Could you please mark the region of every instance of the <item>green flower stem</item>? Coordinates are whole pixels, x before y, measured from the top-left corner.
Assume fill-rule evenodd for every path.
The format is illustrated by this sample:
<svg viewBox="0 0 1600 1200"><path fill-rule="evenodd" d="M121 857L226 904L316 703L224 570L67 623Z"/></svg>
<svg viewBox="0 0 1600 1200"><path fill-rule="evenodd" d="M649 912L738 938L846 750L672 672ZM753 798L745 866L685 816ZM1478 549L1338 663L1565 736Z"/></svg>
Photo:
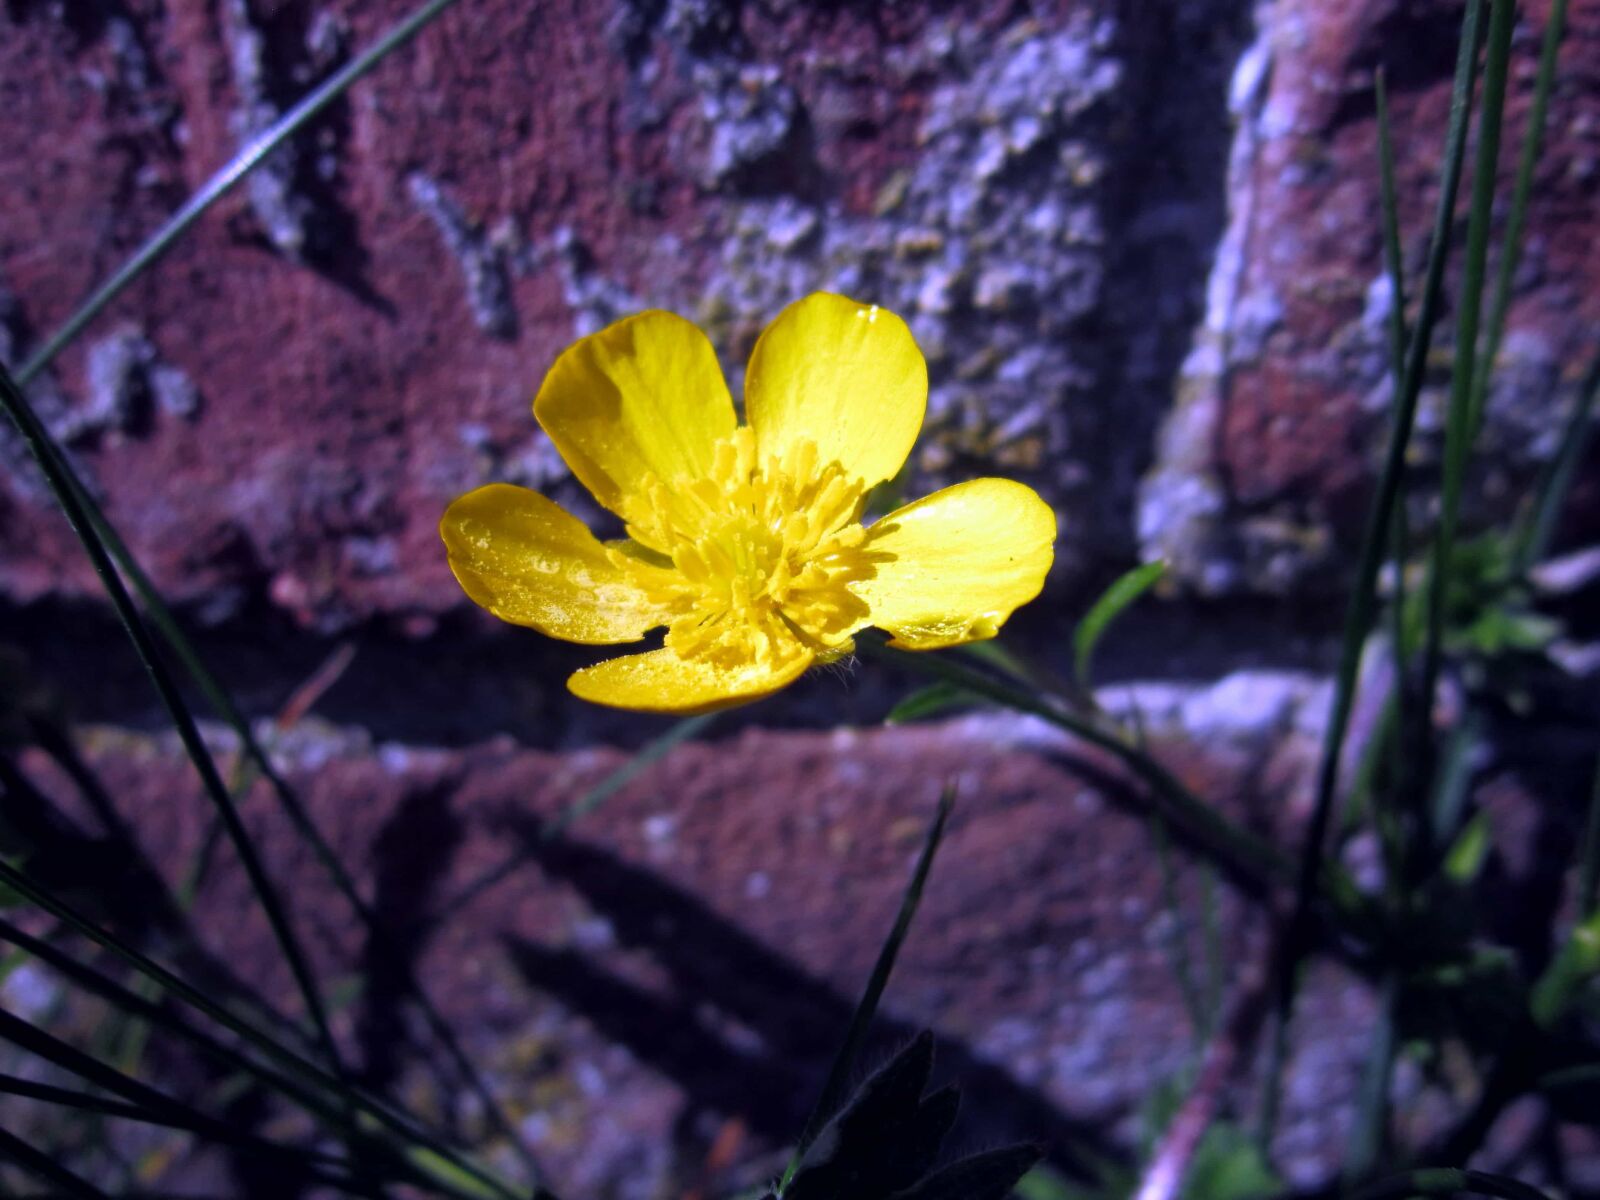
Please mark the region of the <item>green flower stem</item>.
<svg viewBox="0 0 1600 1200"><path fill-rule="evenodd" d="M1194 795L1154 758L1095 724L1070 713L1046 699L1000 681L949 656L931 652L907 652L890 647L869 634L857 638L858 652L901 668L948 681L972 693L1022 713L1034 715L1113 755L1146 785L1152 809L1176 831L1212 857L1238 881L1257 894L1269 892L1292 877L1292 865L1274 846L1222 817Z"/></svg>
<svg viewBox="0 0 1600 1200"><path fill-rule="evenodd" d="M212 206L345 91L452 6L457 0L429 0L298 102L275 123L252 140L134 252L112 276L99 286L15 373L20 386L26 387L129 285L168 250Z"/></svg>

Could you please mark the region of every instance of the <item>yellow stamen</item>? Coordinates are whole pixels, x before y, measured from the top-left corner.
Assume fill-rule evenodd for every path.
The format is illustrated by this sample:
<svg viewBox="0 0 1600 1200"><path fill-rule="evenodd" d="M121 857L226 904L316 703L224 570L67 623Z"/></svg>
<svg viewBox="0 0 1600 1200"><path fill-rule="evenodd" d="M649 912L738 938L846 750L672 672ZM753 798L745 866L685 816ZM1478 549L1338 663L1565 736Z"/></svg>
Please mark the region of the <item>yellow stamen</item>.
<svg viewBox="0 0 1600 1200"><path fill-rule="evenodd" d="M654 600L681 614L670 623L665 643L681 656L722 662L774 664L804 649L831 659L851 650L850 633L867 617L866 606L847 586L873 576L860 520L864 488L835 462L820 466L816 443L799 439L783 457L760 459L753 434L746 426L717 443L710 475L700 480L647 481L648 515L629 528L635 539L672 559L677 572L664 571L613 549L612 556Z"/></svg>

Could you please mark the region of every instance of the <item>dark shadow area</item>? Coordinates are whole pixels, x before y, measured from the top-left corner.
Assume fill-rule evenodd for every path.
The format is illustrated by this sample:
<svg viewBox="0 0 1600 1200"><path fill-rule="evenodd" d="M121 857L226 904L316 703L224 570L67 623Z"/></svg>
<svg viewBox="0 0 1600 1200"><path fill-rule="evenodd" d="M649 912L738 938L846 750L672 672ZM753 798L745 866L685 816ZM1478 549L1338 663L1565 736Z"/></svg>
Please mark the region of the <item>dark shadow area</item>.
<svg viewBox="0 0 1600 1200"><path fill-rule="evenodd" d="M525 851L551 880L567 883L610 923L618 946L646 953L670 980L670 993L648 992L573 950L545 948L517 939L507 949L530 987L555 998L682 1088L694 1108L743 1118L755 1132L782 1145L797 1138L855 1008L855 997L841 994L672 884L595 846L546 837L531 823L520 829ZM1121 1154L1104 1140L1104 1123L1086 1124L1064 1115L1052 1101L951 1038L936 1039L938 1075L961 1086L964 1113L956 1142L968 1146L1050 1136L1049 1159L1068 1174L1088 1179L1093 1162L1120 1161ZM862 1062L880 1062L913 1037L917 1028L880 1012Z"/></svg>
<svg viewBox="0 0 1600 1200"><path fill-rule="evenodd" d="M100 927L161 960L194 985L283 1034L287 1024L265 1007L224 961L203 946L189 916L142 849L102 783L82 757L71 735L48 721L34 720L30 728L36 743L77 793L75 803L92 815L99 828L92 831L67 812L6 753L0 751L0 852L21 868L28 877ZM148 1078L173 1097L225 1096L214 1115L242 1132L263 1133L279 1110L261 1087L240 1088L232 1070L196 1054L179 1041L154 1028L140 1055ZM234 1183L228 1193L252 1200L279 1200L304 1194L311 1180L298 1164L283 1157L228 1151L224 1156ZM72 949L68 960L118 976L124 969L119 957L91 952L85 942L59 944ZM145 1026L134 1018L118 1037L107 1024L100 1031L113 1047Z"/></svg>
<svg viewBox="0 0 1600 1200"><path fill-rule="evenodd" d="M442 784L413 794L405 799L379 834L373 846L373 912L385 936L367 939L360 962L364 1001L356 1028L365 1086L381 1095L397 1080L408 1058L425 1054L411 1034L404 1016L414 991L415 967L426 946L429 929L427 915L438 884L447 874L463 835L460 820L450 811L451 786Z"/></svg>
<svg viewBox="0 0 1600 1200"><path fill-rule="evenodd" d="M1105 6L1117 20L1119 58L1131 67L1108 131L1107 161L1113 166L1104 186L1105 296L1085 334L1085 342L1102 347L1096 391L1104 399L1096 431L1097 451L1087 458L1099 464L1094 491L1100 510L1094 526L1111 532L1101 558L1108 561L1105 583L1138 543L1133 526L1139 480L1152 463L1158 427L1172 407L1178 374L1203 313L1207 282L1227 218L1226 176L1233 134L1227 95L1235 63L1253 35L1251 0L1200 0L1190 3L1146 3L1141 0L1111 0Z"/></svg>
<svg viewBox="0 0 1600 1200"><path fill-rule="evenodd" d="M464 746L505 734L525 746L557 750L599 743L637 748L673 726L673 718L622 712L578 702L563 687L568 673L602 659L644 647L581 647L463 613L445 619L430 638L409 638L376 621L334 637L299 629L283 614L258 603L220 627L185 623L201 654L251 718L273 717L339 646L348 641L357 651L348 669L314 706L318 719L362 727L376 740L421 745ZM1332 599L1323 609L1308 602L1293 608L1270 601L1233 601L1213 605L1148 601L1122 618L1096 653L1096 677L1101 684L1140 679L1209 682L1236 669L1327 671L1337 650L1338 604ZM24 648L38 678L72 700L72 719L155 732L170 726L122 630L107 608L81 601L0 608L0 641ZM730 737L747 728L812 729L878 724L899 699L928 680L872 662L844 661L815 672L768 700L719 715L714 737ZM1070 628L1089 602L1052 603L1048 598L1019 611L1005 629L1004 645L1066 676L1072 672ZM185 692L198 715L212 717L198 691Z"/></svg>
<svg viewBox="0 0 1600 1200"><path fill-rule="evenodd" d="M349 100L340 96L260 168L257 178L274 180L270 216L256 203L248 216L241 213L229 223L236 239L275 254L285 254L329 280L363 305L391 319L398 314L395 304L376 290L368 276L369 255L360 235L358 217L342 196L340 164L345 161L350 134ZM227 46L235 68L235 89L255 93L241 98L250 114L253 137L269 118L286 112L346 63L350 56L352 33L344 21L308 6L288 5L269 10L257 5L247 8L250 30L242 32L223 22L223 35L233 42L241 38L260 39L253 47ZM283 239L291 229L299 244L292 248ZM257 72L244 79L239 73L254 67Z"/></svg>
<svg viewBox="0 0 1600 1200"><path fill-rule="evenodd" d="M1425 0L1393 7L1366 28L1364 39L1351 56L1351 66L1375 73L1381 69L1392 92L1399 93L1429 88L1453 77L1464 6L1457 0ZM1331 128L1372 118L1376 111L1375 94L1372 88L1346 89L1333 116ZM1487 21L1480 26L1480 39L1487 37Z"/></svg>

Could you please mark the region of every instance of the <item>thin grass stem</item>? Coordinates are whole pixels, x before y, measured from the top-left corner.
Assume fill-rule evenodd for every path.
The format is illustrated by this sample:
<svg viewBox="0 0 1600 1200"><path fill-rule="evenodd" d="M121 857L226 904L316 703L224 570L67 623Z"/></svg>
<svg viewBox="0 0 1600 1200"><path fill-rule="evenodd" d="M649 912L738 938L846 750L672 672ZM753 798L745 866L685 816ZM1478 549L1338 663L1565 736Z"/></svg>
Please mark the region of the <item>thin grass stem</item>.
<svg viewBox="0 0 1600 1200"><path fill-rule="evenodd" d="M212 206L354 84L453 5L457 0L430 0L387 31L378 40L315 88L268 128L256 136L135 251L111 277L101 284L15 373L19 384L25 388L128 286L163 255Z"/></svg>
<svg viewBox="0 0 1600 1200"><path fill-rule="evenodd" d="M1380 988L1378 1021L1373 1033L1367 1062L1357 1099L1356 1120L1342 1174L1347 1183L1356 1183L1373 1175L1383 1157L1388 1134L1389 1112L1389 1095L1398 1049L1397 1022L1400 998L1400 974L1392 969L1385 972Z"/></svg>
<svg viewBox="0 0 1600 1200"><path fill-rule="evenodd" d="M779 1197L794 1177L805 1156L847 1094L852 1070L919 904L955 800L955 787L949 784L943 792L917 862L903 895L896 919L882 947L817 1100L776 1190Z"/></svg>
<svg viewBox="0 0 1600 1200"><path fill-rule="evenodd" d="M1206 999L1197 983L1187 941L1187 928L1178 894L1178 880L1166 825L1158 815L1151 814L1149 823L1158 861L1161 901L1170 929L1169 935L1163 940L1171 968L1192 1027L1197 1048L1203 1049L1211 1037L1211 1015L1207 1007Z"/></svg>
<svg viewBox="0 0 1600 1200"><path fill-rule="evenodd" d="M707 728L716 717L715 713L692 716L678 721L583 794L558 816L539 829L538 842L545 843L564 834L577 822L592 812L628 785L650 766L664 757L673 748ZM435 919L441 923L452 918L480 897L537 858L536 850L530 847L515 853L464 887L440 907Z"/></svg>
<svg viewBox="0 0 1600 1200"><path fill-rule="evenodd" d="M225 824L245 871L288 963L317 1032L323 1053L337 1073L343 1074L343 1066L309 962L299 942L285 908L196 723L103 544L90 523L70 474L41 422L4 365L0 363L0 402L29 446L88 557L171 720L207 794Z"/></svg>
<svg viewBox="0 0 1600 1200"><path fill-rule="evenodd" d="M1590 424L1600 392L1600 354L1597 354L1588 371L1561 437L1556 454L1547 465L1534 489L1532 505L1520 515L1512 538L1514 571L1520 578L1547 555L1555 540L1564 507L1590 439Z"/></svg>
<svg viewBox="0 0 1600 1200"><path fill-rule="evenodd" d="M1600 910L1600 763L1597 764L1594 780L1591 785L1589 807L1579 857L1578 903L1577 910L1582 920Z"/></svg>
<svg viewBox="0 0 1600 1200"><path fill-rule="evenodd" d="M135 251L111 277L102 283L17 371L18 387L26 387L133 281L160 258L212 206L289 139L322 114L345 91L449 9L457 0L430 0L387 31L368 48L310 92L276 122L250 142ZM256 760L272 783L279 802L381 947L386 936L292 791L273 770L244 717L198 655L131 552L54 446L66 477L89 521L144 602L146 613L214 709L240 736L248 755ZM538 1175L538 1163L408 966L402 964L401 978L429 1029L462 1077L484 1105L486 1114L516 1149L529 1173Z"/></svg>
<svg viewBox="0 0 1600 1200"><path fill-rule="evenodd" d="M1553 0L1544 35L1536 79L1503 237L1501 253L1485 329L1484 346L1475 372L1470 409L1470 437L1474 439L1484 419L1490 377L1503 341L1515 279L1520 266L1530 197L1547 122L1548 104L1553 85L1560 48L1564 35L1568 0Z"/></svg>
<svg viewBox="0 0 1600 1200"><path fill-rule="evenodd" d="M11 1160L57 1189L54 1195L73 1197L83 1200L109 1200L105 1193L58 1163L49 1155L37 1149L14 1134L0 1126L0 1156Z"/></svg>
<svg viewBox="0 0 1600 1200"><path fill-rule="evenodd" d="M334 1155L243 1134L226 1123L204 1115L169 1097L158 1107L106 1098L93 1093L60 1087L0 1073L0 1094L12 1095L93 1115L181 1131L253 1156L278 1161L292 1161L322 1184L359 1194L374 1195L374 1180L359 1181L344 1174L345 1162ZM58 1067L78 1073L65 1063L52 1059ZM136 1082L124 1076L120 1086Z"/></svg>
<svg viewBox="0 0 1600 1200"><path fill-rule="evenodd" d="M1502 0L1493 6L1485 61L1482 114L1480 119L1462 284L1458 304L1450 402L1447 415L1440 509L1427 584L1428 614L1418 701L1424 711L1431 711L1441 666L1448 586L1451 572L1466 476L1474 435L1473 394L1488 249L1493 214L1515 8L1513 0Z"/></svg>
<svg viewBox="0 0 1600 1200"><path fill-rule="evenodd" d="M149 1028L162 1030L192 1045L224 1071L265 1086L365 1147L400 1166L402 1175L430 1185L433 1179L416 1171L391 1145L377 1138L371 1128L361 1128L350 1118L350 1106L340 1105L309 1084L255 1060L181 1018L175 1010L143 998L104 973L78 961L48 941L31 935L0 917L0 937L13 944L87 994L97 996ZM87 1071L74 1071L89 1081L127 1099L161 1111L167 1111L160 1101L151 1102L152 1089L123 1071L96 1063ZM64 1067L85 1060L76 1056L65 1062L59 1056L51 1059ZM37 1042L34 1049L49 1048L46 1043ZM82 1053L72 1049L72 1057Z"/></svg>
<svg viewBox="0 0 1600 1200"><path fill-rule="evenodd" d="M1380 172L1380 195L1385 267L1392 294L1388 325L1392 385L1397 395L1405 385L1408 332L1406 314L1407 301L1392 132L1385 70L1379 69L1374 80ZM1405 629L1406 577L1409 543L1404 462L1402 457L1389 533L1393 583L1390 600L1392 653L1395 675L1392 722L1399 734L1391 739L1393 772L1392 787L1394 795L1406 795L1407 743L1411 727L1406 697L1411 659ZM1399 847L1385 843L1392 860L1399 861Z"/></svg>
<svg viewBox="0 0 1600 1200"><path fill-rule="evenodd" d="M485 1193L516 1200L516 1191L445 1144L387 1104L280 1043L217 1003L153 960L36 885L28 876L0 858L0 881L95 944L110 951L145 976L160 984L168 994L234 1033L271 1060L339 1099L342 1106L358 1109L409 1144L423 1148L473 1180ZM44 957L45 947L1 920L6 938ZM114 984L124 1006L147 1013L157 1006L143 1005L128 991ZM338 1120L339 1114L321 1111L325 1118ZM56 962L57 969L70 969L70 963Z"/></svg>
<svg viewBox="0 0 1600 1200"><path fill-rule="evenodd" d="M1293 998L1323 864L1327 836L1364 647L1373 619L1376 583L1393 527L1393 511L1400 498L1405 464L1439 307L1452 233L1455 203L1462 174L1476 78L1477 40L1485 0L1470 0L1463 16L1439 194L1418 313L1407 349L1404 378L1395 398L1395 414L1374 500L1368 515L1343 631L1333 699L1321 751L1313 806L1300 852L1294 903L1278 969L1277 1016L1263 1085L1259 1136L1263 1146L1270 1144L1276 1117Z"/></svg>

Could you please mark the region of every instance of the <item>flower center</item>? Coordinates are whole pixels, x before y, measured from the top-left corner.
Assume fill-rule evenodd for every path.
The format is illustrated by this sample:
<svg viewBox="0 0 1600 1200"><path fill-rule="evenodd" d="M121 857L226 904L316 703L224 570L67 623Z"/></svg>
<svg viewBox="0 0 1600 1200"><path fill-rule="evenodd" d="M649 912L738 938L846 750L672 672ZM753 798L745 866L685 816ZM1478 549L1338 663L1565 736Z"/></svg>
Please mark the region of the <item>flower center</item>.
<svg viewBox="0 0 1600 1200"><path fill-rule="evenodd" d="M860 519L864 489L836 463L819 464L817 446L807 439L793 444L783 456L759 461L753 432L745 426L717 444L711 471L705 478L647 482L648 512L628 528L635 541L671 559L674 572L619 553L642 587L679 614L670 623L665 643L685 658L708 658L732 666L753 661L770 667L806 648L826 659L850 652L850 632L866 618L867 608L847 587L874 574Z"/></svg>

